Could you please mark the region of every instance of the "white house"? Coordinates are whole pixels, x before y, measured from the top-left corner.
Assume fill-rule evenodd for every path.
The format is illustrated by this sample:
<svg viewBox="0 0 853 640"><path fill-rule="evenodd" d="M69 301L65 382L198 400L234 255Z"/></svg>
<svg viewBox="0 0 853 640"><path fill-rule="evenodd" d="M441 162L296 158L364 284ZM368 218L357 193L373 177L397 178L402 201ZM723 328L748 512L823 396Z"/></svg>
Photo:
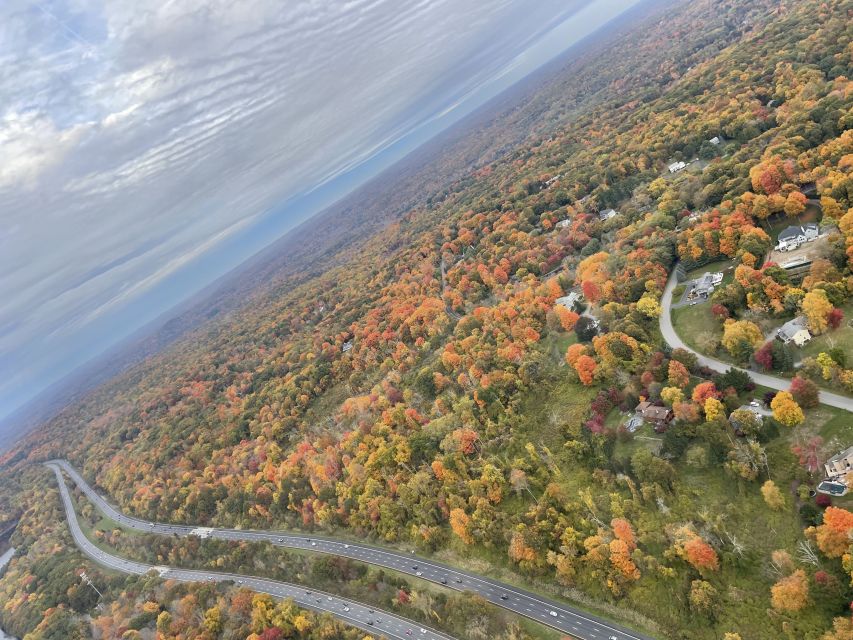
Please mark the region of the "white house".
<svg viewBox="0 0 853 640"><path fill-rule="evenodd" d="M807 241L805 229L801 226L795 226L791 225L779 233L776 250L781 251L787 251L794 250Z"/></svg>
<svg viewBox="0 0 853 640"><path fill-rule="evenodd" d="M830 495L839 496L845 495L849 489L849 474L853 469L853 446L827 460L824 464L824 468L826 473L826 479L819 484L817 488L818 492Z"/></svg>
<svg viewBox="0 0 853 640"><path fill-rule="evenodd" d="M709 142L713 145L718 145L721 143L721 139L717 136L714 137L709 140Z"/></svg>
<svg viewBox="0 0 853 640"><path fill-rule="evenodd" d="M352 348L353 344L352 340L345 342L342 346L342 352L345 353L349 352Z"/></svg>
<svg viewBox="0 0 853 640"><path fill-rule="evenodd" d="M556 223L556 228L567 228L569 227L571 223L571 219L564 219Z"/></svg>
<svg viewBox="0 0 853 640"><path fill-rule="evenodd" d="M618 212L611 208L598 212L598 216L601 221L608 220L616 216Z"/></svg>
<svg viewBox="0 0 853 640"><path fill-rule="evenodd" d="M802 227L805 237L806 241L809 242L816 240L819 236L819 228L817 223L808 223Z"/></svg>
<svg viewBox="0 0 853 640"><path fill-rule="evenodd" d="M668 165L669 172L673 174L679 172L687 166L687 163L682 161L678 161Z"/></svg>
<svg viewBox="0 0 853 640"><path fill-rule="evenodd" d="M826 475L829 479L842 474L845 474L853 469L853 446L829 458L824 464Z"/></svg>
<svg viewBox="0 0 853 640"><path fill-rule="evenodd" d="M700 296L706 299L722 281L724 276L722 272L705 272L703 276L695 281L692 291L694 296Z"/></svg>
<svg viewBox="0 0 853 640"><path fill-rule="evenodd" d="M572 291L566 296L561 297L556 300L555 304L562 306L570 310L574 310L576 304L581 301L581 296L579 293Z"/></svg>
<svg viewBox="0 0 853 640"><path fill-rule="evenodd" d="M784 324L777 332L777 338L786 344L793 342L796 346L800 347L811 340L811 335L807 327L807 322L804 316L800 316Z"/></svg>

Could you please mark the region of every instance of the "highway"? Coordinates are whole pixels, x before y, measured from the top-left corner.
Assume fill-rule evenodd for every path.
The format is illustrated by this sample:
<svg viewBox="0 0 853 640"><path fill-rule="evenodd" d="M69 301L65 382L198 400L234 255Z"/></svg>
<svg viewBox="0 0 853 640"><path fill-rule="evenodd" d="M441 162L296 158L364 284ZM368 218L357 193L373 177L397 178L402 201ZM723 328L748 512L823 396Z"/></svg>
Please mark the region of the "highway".
<svg viewBox="0 0 853 640"><path fill-rule="evenodd" d="M659 318L660 330L665 341L673 348L681 348L696 355L698 364L723 374L731 368L743 371L749 375L755 383L777 390L788 390L791 384L790 380L740 368L704 355L696 351L684 343L677 334L672 323L671 314L672 295L677 282L674 268L667 282L662 298L661 305L662 311ZM827 405L853 412L853 399L837 394L826 391L820 389L819 396L820 402Z"/></svg>
<svg viewBox="0 0 853 640"><path fill-rule="evenodd" d="M653 640L650 636L629 629L575 608L516 587L466 571L459 570L438 562L402 552L326 536L302 535L272 531L261 531L198 527L150 522L127 516L97 493L66 460L53 460L46 464L60 466L86 495L95 506L111 519L129 528L158 534L184 536L195 535L226 540L260 541L283 547L294 548L345 557L390 569L449 587L458 591L472 591L494 604L582 640Z"/></svg>
<svg viewBox="0 0 853 640"><path fill-rule="evenodd" d="M106 553L91 542L83 533L79 525L71 498L59 466L51 463L46 463L56 475L69 527L76 544L84 553L99 564L111 569L130 574L143 575L153 570L158 572L162 578L188 582L215 582L232 581L258 592L266 593L276 598L289 598L302 607L319 612L327 612L343 622L363 630L371 635L384 637L394 640L408 640L412 638L423 640L453 640L452 637L396 615L324 592L308 590L303 586L262 578L234 574L149 565L125 559Z"/></svg>

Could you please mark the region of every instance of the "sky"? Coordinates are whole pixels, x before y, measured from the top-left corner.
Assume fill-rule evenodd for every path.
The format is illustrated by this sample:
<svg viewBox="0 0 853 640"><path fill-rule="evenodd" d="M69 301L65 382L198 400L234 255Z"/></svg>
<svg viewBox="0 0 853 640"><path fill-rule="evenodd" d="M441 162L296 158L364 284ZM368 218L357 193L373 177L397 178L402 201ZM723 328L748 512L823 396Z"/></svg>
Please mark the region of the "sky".
<svg viewBox="0 0 853 640"><path fill-rule="evenodd" d="M637 2L631 0L154 0L3 0L0 4L0 417L9 413L55 381L219 277L317 211L325 207Z"/></svg>

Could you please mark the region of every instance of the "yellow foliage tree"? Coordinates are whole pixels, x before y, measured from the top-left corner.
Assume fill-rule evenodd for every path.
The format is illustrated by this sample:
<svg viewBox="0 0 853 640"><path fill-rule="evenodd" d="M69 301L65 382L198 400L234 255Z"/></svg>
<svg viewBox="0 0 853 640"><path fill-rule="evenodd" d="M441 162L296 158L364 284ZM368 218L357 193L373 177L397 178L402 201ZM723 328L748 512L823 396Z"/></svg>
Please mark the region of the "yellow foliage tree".
<svg viewBox="0 0 853 640"><path fill-rule="evenodd" d="M827 317L834 307L829 300L825 291L821 289L816 289L807 293L803 299L801 308L806 318L810 332L814 334L821 334L827 329L828 325Z"/></svg>
<svg viewBox="0 0 853 640"><path fill-rule="evenodd" d="M804 415L802 410L793 397L792 394L786 391L781 391L776 394L771 403L771 407L774 419L785 426L792 427L796 426L804 421Z"/></svg>
<svg viewBox="0 0 853 640"><path fill-rule="evenodd" d="M809 590L808 579L804 571L801 569L788 576L781 578L771 589L771 601L773 608L778 611L791 612L797 612L803 609L807 605L808 601Z"/></svg>
<svg viewBox="0 0 853 640"><path fill-rule="evenodd" d="M660 395L665 404L671 407L675 404L682 402L684 398L684 394L682 390L676 387L666 387L661 390Z"/></svg>
<svg viewBox="0 0 853 640"><path fill-rule="evenodd" d="M779 489L772 480L768 480L761 486L761 492L765 502L771 509L777 511L783 509L785 502L784 497Z"/></svg>
<svg viewBox="0 0 853 640"><path fill-rule="evenodd" d="M712 422L725 416L725 407L720 401L712 397L710 397L705 400L704 407L706 422Z"/></svg>
<svg viewBox="0 0 853 640"><path fill-rule="evenodd" d="M721 342L724 347L734 356L740 358L751 355L753 349L764 343L764 337L760 329L755 323L744 320L739 321L730 319L725 322L723 336ZM749 354L745 353L748 348Z"/></svg>

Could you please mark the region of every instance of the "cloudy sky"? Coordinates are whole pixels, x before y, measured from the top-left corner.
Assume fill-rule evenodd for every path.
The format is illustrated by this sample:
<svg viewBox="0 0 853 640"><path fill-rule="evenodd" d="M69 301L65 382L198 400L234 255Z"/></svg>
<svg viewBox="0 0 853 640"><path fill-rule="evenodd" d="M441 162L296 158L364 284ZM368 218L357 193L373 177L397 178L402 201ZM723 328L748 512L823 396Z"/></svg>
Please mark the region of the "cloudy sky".
<svg viewBox="0 0 853 640"><path fill-rule="evenodd" d="M286 204L313 193L315 204L338 196L355 181L381 168L389 149L406 150L404 142L424 139L637 0L130 0L3 0L0 4L0 416L247 257L275 237L252 237L251 230L274 213L285 231L311 211ZM234 248L236 236L252 239Z"/></svg>

